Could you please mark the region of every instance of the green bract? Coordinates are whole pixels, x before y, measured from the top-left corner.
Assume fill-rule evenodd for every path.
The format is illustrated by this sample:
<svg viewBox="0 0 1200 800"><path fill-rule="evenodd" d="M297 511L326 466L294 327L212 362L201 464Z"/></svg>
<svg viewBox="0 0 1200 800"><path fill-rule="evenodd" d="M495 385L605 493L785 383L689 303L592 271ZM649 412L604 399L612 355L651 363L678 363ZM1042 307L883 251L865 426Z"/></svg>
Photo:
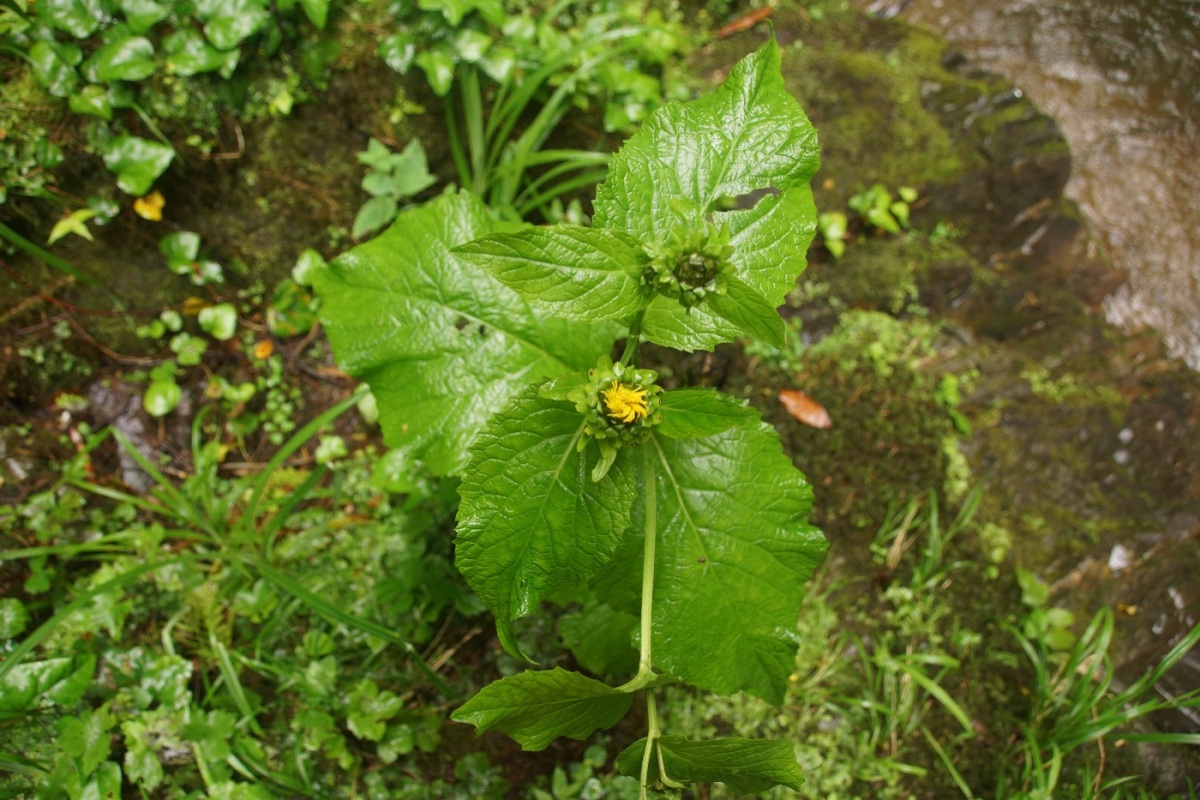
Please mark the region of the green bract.
<svg viewBox="0 0 1200 800"><path fill-rule="evenodd" d="M825 539L807 522L812 490L782 450L776 432L741 401L710 389L663 390L638 357L642 340L689 351L748 336L781 343L784 326L776 310L802 270L817 218L808 182L818 166L815 133L800 107L784 88L774 41L736 65L722 88L694 102L662 108L619 151L596 200L593 227L497 223L470 194L450 194L400 215L384 233L312 273L330 340L346 371L371 384L387 442L438 473L461 476L456 565L494 615L503 648L523 659L517 622L550 596L591 591L590 619L602 619L613 658L588 648L587 663L616 670L627 663L630 620L637 620L638 669L629 681L615 686L560 669L520 673L492 684L453 714L480 729L505 731L528 749L540 749L559 736L582 738L624 717L636 692L647 692L648 737L623 753L617 766L641 779L643 798L652 784L676 787L689 781L723 781L740 794L801 781L790 743L732 739L694 743L660 732L653 689L676 680L724 694L743 691L781 703L797 651L795 620L806 582L824 555Z"/></svg>

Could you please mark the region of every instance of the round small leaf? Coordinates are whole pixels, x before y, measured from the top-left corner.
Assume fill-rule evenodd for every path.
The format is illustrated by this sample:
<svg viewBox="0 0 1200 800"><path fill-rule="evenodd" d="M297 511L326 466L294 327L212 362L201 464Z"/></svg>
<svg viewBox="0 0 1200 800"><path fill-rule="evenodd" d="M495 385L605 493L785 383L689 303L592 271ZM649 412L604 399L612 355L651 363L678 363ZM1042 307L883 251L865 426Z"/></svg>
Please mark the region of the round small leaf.
<svg viewBox="0 0 1200 800"><path fill-rule="evenodd" d="M148 386L143 398L143 404L147 413L155 417L162 417L169 413L176 408L182 397L182 389L173 381L155 381Z"/></svg>
<svg viewBox="0 0 1200 800"><path fill-rule="evenodd" d="M198 321L202 330L221 341L226 341L232 338L236 333L237 319L236 307L230 303L222 303L202 309L198 316Z"/></svg>

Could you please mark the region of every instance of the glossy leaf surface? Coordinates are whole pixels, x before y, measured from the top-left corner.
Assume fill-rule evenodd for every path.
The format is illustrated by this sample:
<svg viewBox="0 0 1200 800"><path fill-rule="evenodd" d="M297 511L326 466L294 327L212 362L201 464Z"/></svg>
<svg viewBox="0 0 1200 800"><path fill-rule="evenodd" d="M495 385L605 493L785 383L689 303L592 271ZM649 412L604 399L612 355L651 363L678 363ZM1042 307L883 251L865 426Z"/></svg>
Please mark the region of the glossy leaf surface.
<svg viewBox="0 0 1200 800"><path fill-rule="evenodd" d="M474 725L479 734L490 729L505 732L528 750L541 750L560 735L582 740L597 729L613 726L628 710L632 696L585 676L558 668L545 671L526 671L490 684L452 714L452 719Z"/></svg>
<svg viewBox="0 0 1200 800"><path fill-rule="evenodd" d="M145 195L150 189L156 179L167 169L174 157L174 151L166 145L134 136L122 135L113 139L103 151L103 156L106 167L117 176L117 185L122 191L135 196Z"/></svg>
<svg viewBox="0 0 1200 800"><path fill-rule="evenodd" d="M708 437L741 425L756 422L759 415L744 402L724 393L708 389L681 389L663 393L660 398L663 420L656 430L657 434L677 439L692 439Z"/></svg>
<svg viewBox="0 0 1200 800"><path fill-rule="evenodd" d="M597 353L608 352L619 331L615 326L572 323L533 310L514 292L452 254L450 249L480 236L508 228L494 221L478 198L465 194L443 196L422 207L403 212L384 233L342 255L314 277L314 285L323 301L322 319L344 369L369 383L377 399L386 442L421 459L437 474L458 474L467 463L467 450L483 425L519 389L540 379L593 366Z"/></svg>
<svg viewBox="0 0 1200 800"><path fill-rule="evenodd" d="M540 600L559 589L582 586L613 557L628 524L636 493L633 448L624 448L604 480L594 482L590 476L600 453L594 445L578 450L584 419L570 404L540 398L536 387L529 387L489 421L472 448L460 493L456 564L472 588L495 615L501 641L510 653L520 654L512 638L511 621L530 613Z"/></svg>
<svg viewBox="0 0 1200 800"><path fill-rule="evenodd" d="M669 105L655 113L615 156L604 184L596 192L594 226L622 230L645 242L665 242L674 228L697 228L706 218L731 230L733 275L776 308L806 265L805 253L816 227L816 213L808 183L820 164L815 131L795 99L786 91L780 70L780 50L774 41L737 63L720 89L691 103ZM652 303L653 326L648 313L646 335L657 343L686 350L707 349L740 333L761 335L741 327L760 316L732 308L704 309L709 314L684 314L675 301L661 296ZM769 190L750 209L728 212L713 210L726 198L752 197ZM727 324L712 325L710 317L721 317Z"/></svg>
<svg viewBox="0 0 1200 800"><path fill-rule="evenodd" d="M795 657L795 620L806 582L822 558L827 543L818 531L806 523L812 489L783 453L775 431L755 419L715 435L697 439L671 439L657 434L647 446L654 446L658 521L653 624L653 651L655 667L699 687L723 694L745 691L775 703L782 702ZM593 586L599 596L624 601L623 610L636 611L639 595L643 545L641 504L636 504L630 531L613 563L598 576Z"/></svg>
<svg viewBox="0 0 1200 800"><path fill-rule="evenodd" d="M642 266L646 258L637 240L622 232L566 225L549 227L531 227L513 233L497 234L463 245L457 252L536 304L568 317L584 320L606 320L627 317L646 304L651 295L642 280Z"/></svg>
<svg viewBox="0 0 1200 800"><path fill-rule="evenodd" d="M756 795L778 785L798 790L804 781L791 741L730 738L702 741L691 741L675 735L666 735L656 740L665 777L678 782L723 782L734 795ZM646 740L642 739L627 747L618 757L616 767L624 775L639 777ZM652 771L659 765L655 759Z"/></svg>

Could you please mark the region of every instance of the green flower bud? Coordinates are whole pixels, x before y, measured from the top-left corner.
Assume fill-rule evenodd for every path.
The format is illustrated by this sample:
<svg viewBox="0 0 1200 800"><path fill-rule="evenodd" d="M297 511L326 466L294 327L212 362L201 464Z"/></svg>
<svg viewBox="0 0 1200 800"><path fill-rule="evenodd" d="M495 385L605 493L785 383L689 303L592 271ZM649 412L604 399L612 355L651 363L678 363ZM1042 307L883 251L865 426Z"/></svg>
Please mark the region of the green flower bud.
<svg viewBox="0 0 1200 800"><path fill-rule="evenodd" d="M677 299L688 310L700 303L711 293L724 294L726 290L725 275L733 249L729 243L729 229L705 222L702 229L689 231L681 227L673 229L666 242L647 247L646 252L650 259L643 271L643 280L661 294Z"/></svg>

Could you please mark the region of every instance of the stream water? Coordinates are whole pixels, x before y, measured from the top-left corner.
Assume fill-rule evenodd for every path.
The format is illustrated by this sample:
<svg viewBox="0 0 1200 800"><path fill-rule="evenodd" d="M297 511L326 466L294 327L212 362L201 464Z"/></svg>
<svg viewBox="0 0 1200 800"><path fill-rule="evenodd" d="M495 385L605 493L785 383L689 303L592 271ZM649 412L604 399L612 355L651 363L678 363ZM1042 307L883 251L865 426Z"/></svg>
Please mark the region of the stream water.
<svg viewBox="0 0 1200 800"><path fill-rule="evenodd" d="M1104 303L1111 322L1127 327L1152 326L1161 332L1172 354L1200 370L1200 190L1200 50L1200 3L1196 0L856 0L856 4L872 13L895 14L935 29L978 65L1007 77L1059 123L1072 149L1073 171L1066 193L1079 204L1109 248L1114 264L1127 272L1130 280Z"/></svg>

